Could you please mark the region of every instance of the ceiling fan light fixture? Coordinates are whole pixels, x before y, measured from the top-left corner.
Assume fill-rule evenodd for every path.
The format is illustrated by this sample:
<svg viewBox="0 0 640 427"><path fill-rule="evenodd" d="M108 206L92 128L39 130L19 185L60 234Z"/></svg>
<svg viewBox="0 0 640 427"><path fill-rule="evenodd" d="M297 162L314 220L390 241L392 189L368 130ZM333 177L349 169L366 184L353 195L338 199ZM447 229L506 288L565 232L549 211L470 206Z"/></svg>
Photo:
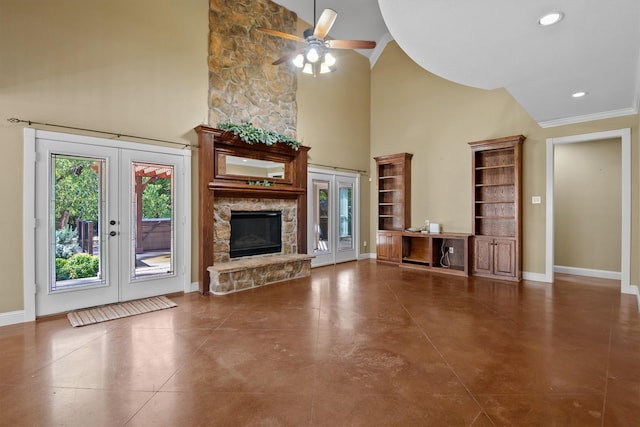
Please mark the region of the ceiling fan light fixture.
<svg viewBox="0 0 640 427"><path fill-rule="evenodd" d="M320 74L324 74L329 73L332 71L328 65L324 62L320 64Z"/></svg>
<svg viewBox="0 0 640 427"><path fill-rule="evenodd" d="M304 66L302 70L302 73L309 74L313 74L313 66L311 63L307 62Z"/></svg>
<svg viewBox="0 0 640 427"><path fill-rule="evenodd" d="M293 65L294 65L298 68L303 68L304 66L305 60L304 62L304 57L302 54L298 54L292 61Z"/></svg>
<svg viewBox="0 0 640 427"><path fill-rule="evenodd" d="M306 54L306 58L309 62L313 63L317 62L320 58L320 55L316 47L311 47Z"/></svg>
<svg viewBox="0 0 640 427"><path fill-rule="evenodd" d="M552 12L544 15L538 19L538 23L539 25L544 27L553 25L559 22L564 18L564 14L561 12Z"/></svg>
<svg viewBox="0 0 640 427"><path fill-rule="evenodd" d="M335 65L336 61L335 57L331 54L332 53L327 52L324 57L324 64L325 64L329 67L331 67Z"/></svg>

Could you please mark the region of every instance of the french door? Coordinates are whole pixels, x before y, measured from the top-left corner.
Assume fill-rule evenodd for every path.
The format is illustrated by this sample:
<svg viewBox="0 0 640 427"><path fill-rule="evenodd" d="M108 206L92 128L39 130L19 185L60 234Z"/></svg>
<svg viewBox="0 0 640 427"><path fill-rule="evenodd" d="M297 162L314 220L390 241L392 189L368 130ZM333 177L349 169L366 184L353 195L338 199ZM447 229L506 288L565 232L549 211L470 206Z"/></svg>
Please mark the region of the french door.
<svg viewBox="0 0 640 427"><path fill-rule="evenodd" d="M332 172L315 169L310 169L308 175L308 252L316 257L312 259L312 267L354 260L358 259L358 225L359 175L353 174Z"/></svg>
<svg viewBox="0 0 640 427"><path fill-rule="evenodd" d="M181 150L49 132L39 132L35 140L35 235L34 256L36 292L35 311L38 316L180 291L188 289L190 265L185 244L188 184L184 176L190 157Z"/></svg>

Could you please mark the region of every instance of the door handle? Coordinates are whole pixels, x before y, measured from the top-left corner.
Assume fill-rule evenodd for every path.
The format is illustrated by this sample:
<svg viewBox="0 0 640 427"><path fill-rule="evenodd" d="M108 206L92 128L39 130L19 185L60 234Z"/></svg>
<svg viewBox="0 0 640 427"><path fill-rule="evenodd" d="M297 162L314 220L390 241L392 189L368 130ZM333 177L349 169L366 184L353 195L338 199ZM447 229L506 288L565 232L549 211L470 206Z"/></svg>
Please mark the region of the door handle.
<svg viewBox="0 0 640 427"><path fill-rule="evenodd" d="M116 231L112 231L108 234L111 236L112 236L112 237L117 235L117 232Z"/></svg>

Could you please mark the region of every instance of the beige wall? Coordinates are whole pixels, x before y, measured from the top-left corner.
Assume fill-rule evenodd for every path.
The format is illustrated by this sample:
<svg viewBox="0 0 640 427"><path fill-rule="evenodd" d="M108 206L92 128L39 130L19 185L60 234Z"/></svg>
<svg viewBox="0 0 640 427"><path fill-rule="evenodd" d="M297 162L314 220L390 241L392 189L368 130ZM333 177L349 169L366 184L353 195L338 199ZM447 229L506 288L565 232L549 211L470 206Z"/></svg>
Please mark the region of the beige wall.
<svg viewBox="0 0 640 427"><path fill-rule="evenodd" d="M555 265L609 271L620 272L621 240L621 143L619 139L567 144L559 144L554 147L554 224L555 234L554 247Z"/></svg>
<svg viewBox="0 0 640 427"><path fill-rule="evenodd" d="M9 124L5 119L13 117L35 121L197 144L193 128L207 119L208 72L207 68L208 0L93 0L89 2L67 0L45 1L0 0L0 138L2 142L4 184L0 188L0 197L4 204L0 212L0 234L4 237L0 249L0 313L23 309L22 260L22 197L32 197L32 189L22 189L22 125ZM56 128L47 129L62 132L74 132ZM197 254L197 242L194 238L193 247Z"/></svg>
<svg viewBox="0 0 640 427"><path fill-rule="evenodd" d="M545 231L546 139L623 128L631 128L633 157L632 162L632 222L638 222L638 115L544 129L540 128L514 99L503 89L488 91L462 86L442 79L420 68L393 41L387 47L373 69L371 79L371 156L407 151L413 153L412 198L412 222L419 226L425 219L442 223L445 231L471 232L470 152L467 142L517 134L525 134L523 176L524 207L523 268L524 272L545 274ZM639 231L634 228L632 238L632 260L637 259ZM631 284L638 284L638 262L632 261ZM531 196L541 196L543 204L531 205ZM375 210L371 209L371 234L375 232ZM376 197L372 187L371 200L374 205Z"/></svg>

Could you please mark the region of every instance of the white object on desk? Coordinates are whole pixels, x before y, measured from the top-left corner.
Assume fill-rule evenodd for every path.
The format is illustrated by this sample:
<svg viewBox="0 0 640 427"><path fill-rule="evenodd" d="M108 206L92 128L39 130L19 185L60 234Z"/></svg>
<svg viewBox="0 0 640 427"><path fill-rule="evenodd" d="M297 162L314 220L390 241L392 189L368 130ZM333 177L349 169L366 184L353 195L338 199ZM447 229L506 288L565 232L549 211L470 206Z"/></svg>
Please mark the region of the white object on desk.
<svg viewBox="0 0 640 427"><path fill-rule="evenodd" d="M441 225L438 223L430 223L429 228L429 232L432 233L440 233L441 231Z"/></svg>

